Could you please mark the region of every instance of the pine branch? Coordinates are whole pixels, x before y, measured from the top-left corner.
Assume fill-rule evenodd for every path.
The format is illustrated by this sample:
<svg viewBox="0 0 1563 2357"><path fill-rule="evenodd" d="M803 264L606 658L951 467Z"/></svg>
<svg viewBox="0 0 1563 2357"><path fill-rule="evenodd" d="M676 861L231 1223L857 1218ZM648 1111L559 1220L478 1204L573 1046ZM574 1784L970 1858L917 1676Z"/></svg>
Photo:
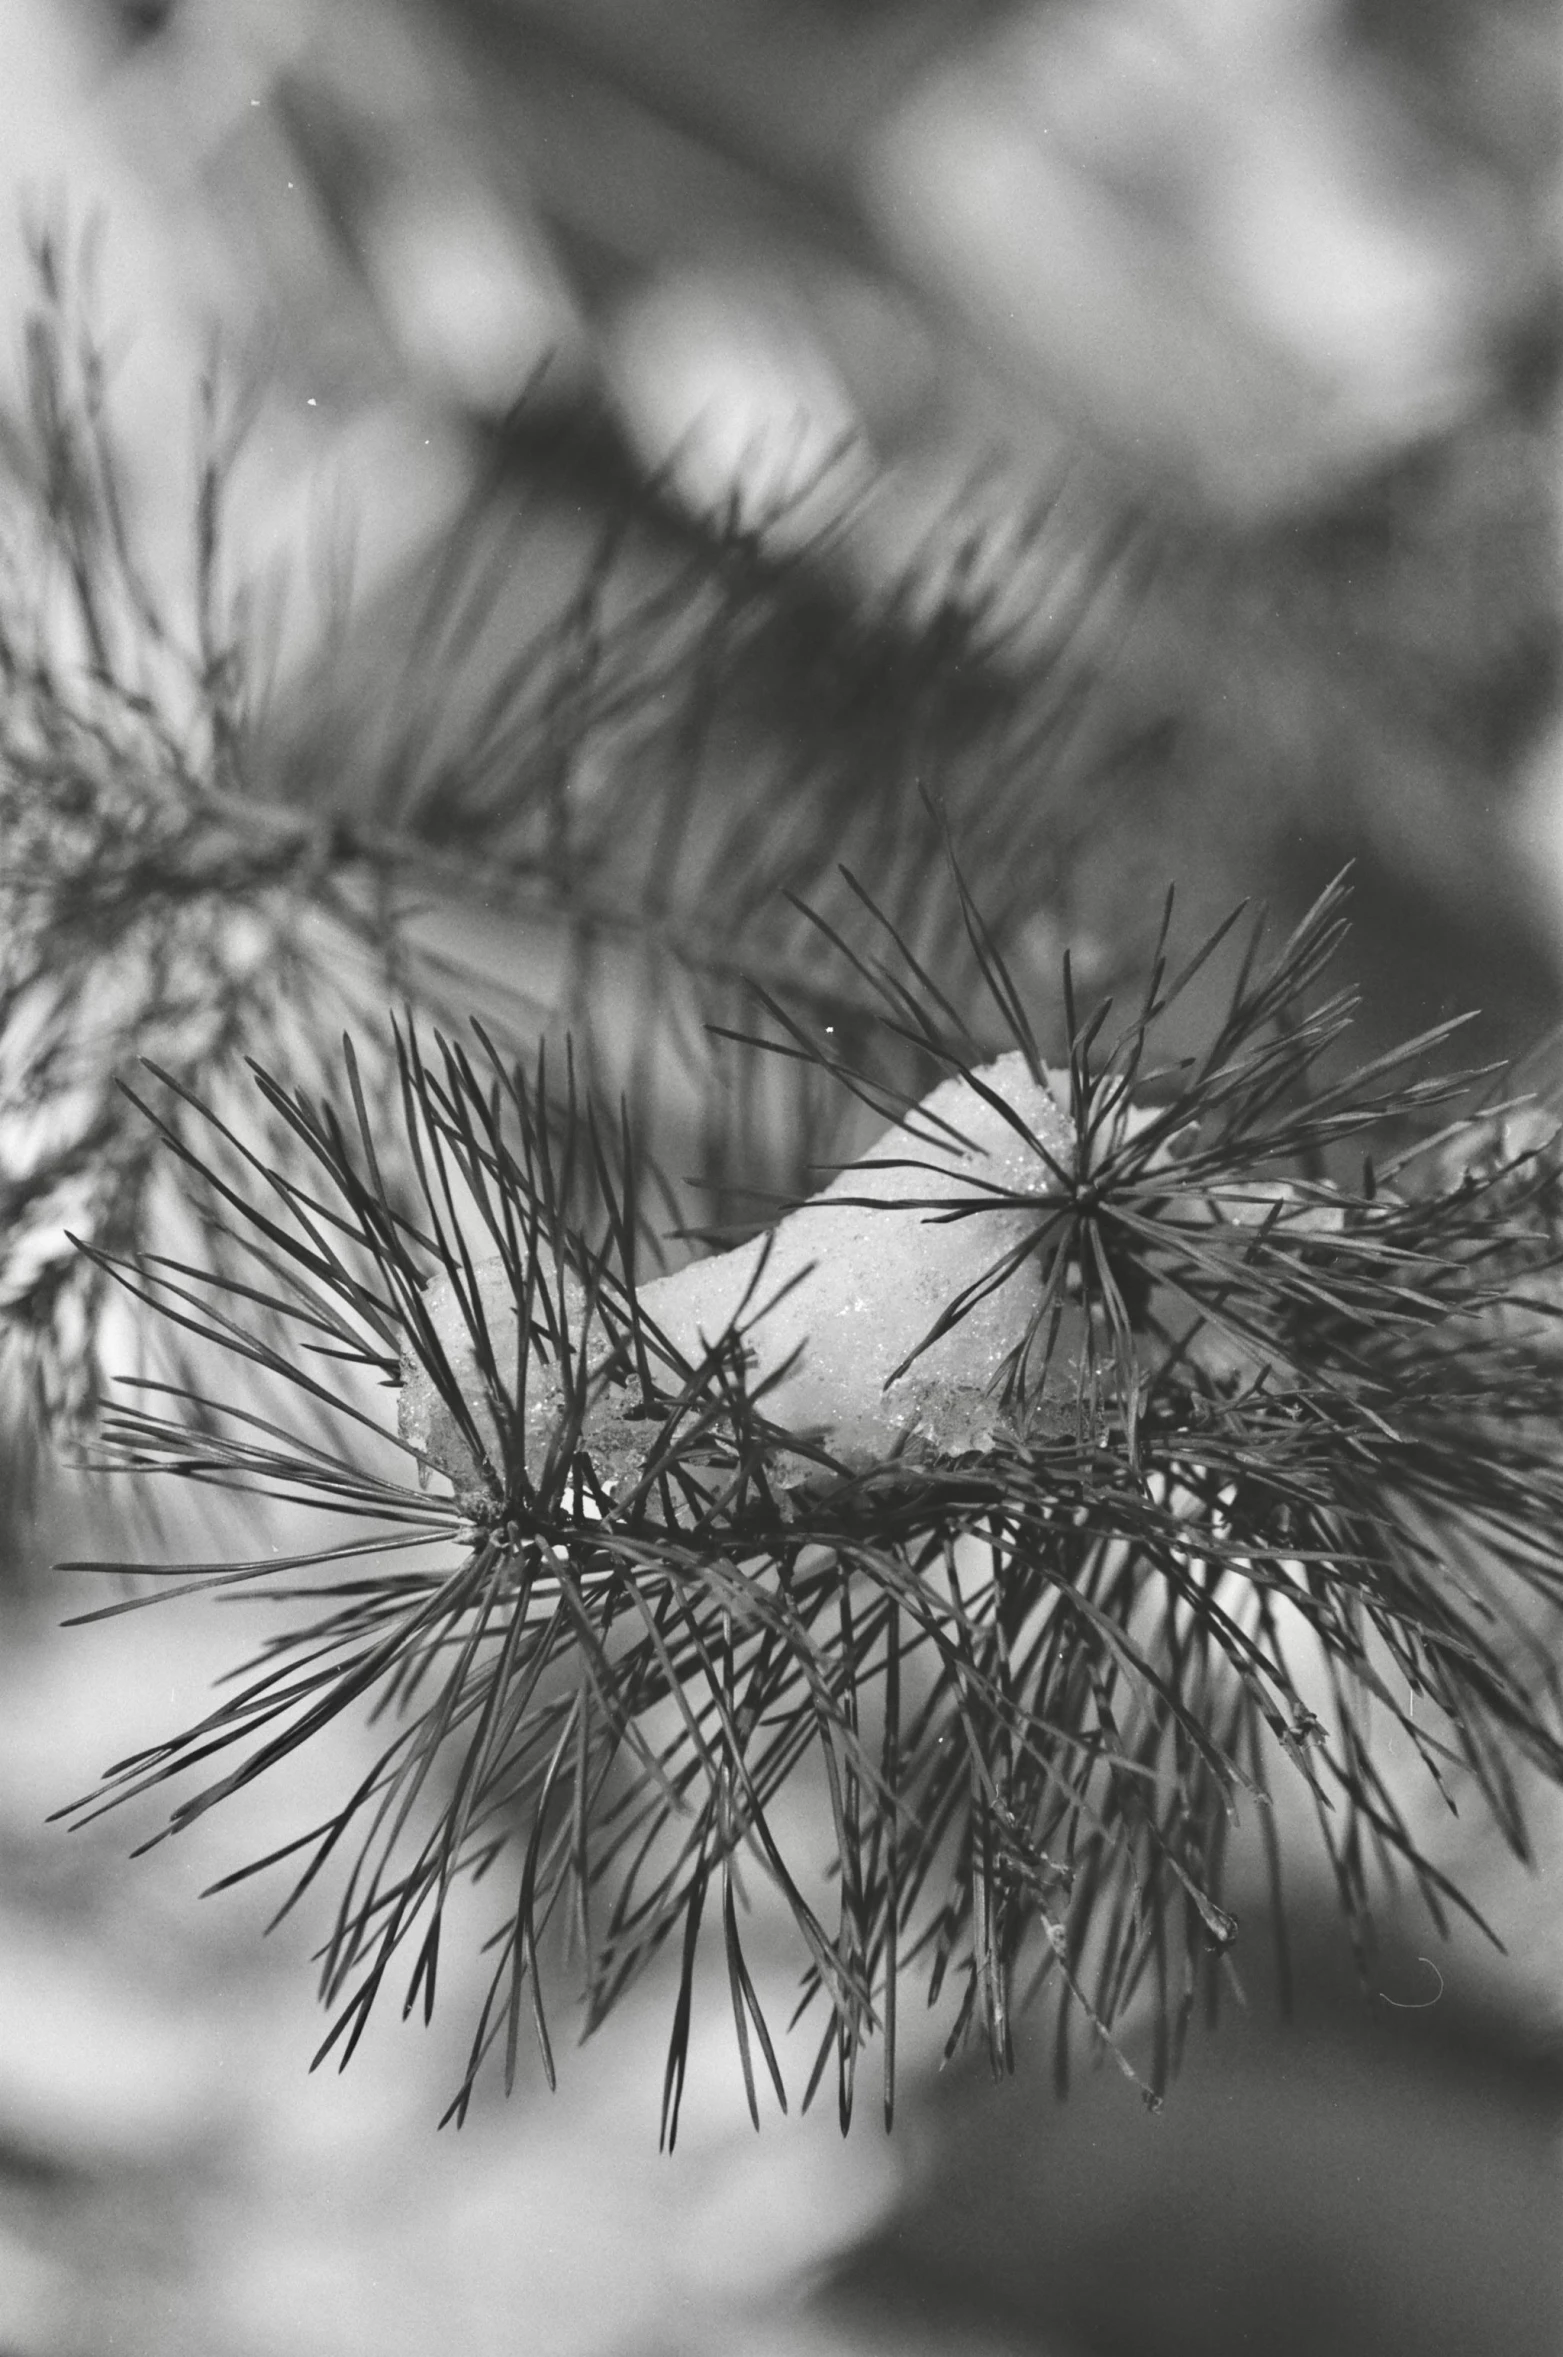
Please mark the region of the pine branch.
<svg viewBox="0 0 1563 2357"><path fill-rule="evenodd" d="M920 1973L948 2029L1008 2065L1019 2011L1040 1988L1099 2045L1151 2033L1145 2085L1157 2097L1237 1930L1223 1899L1231 1818L1301 1777L1355 1938L1366 1948L1376 1861L1407 1872L1441 1925L1463 1906L1374 1757L1365 1707L1389 1711L1435 1780L1474 1787L1521 1850L1520 1769L1556 1776L1558 1126L1547 1110L1431 1069L1444 1032L1350 1069L1351 997L1327 987L1344 905L1333 889L1274 956L1219 932L1177 967L1169 905L1130 1016L1040 984L1038 932L1068 937L1079 878L1138 748L1099 720L1097 660L1068 628L1022 681L971 598L911 582L870 613L832 589L827 549L780 554L762 531L678 538L644 488L620 507L566 602L497 662L484 635L533 525L486 486L454 534L377 717L302 750L263 709L219 566L226 445L212 397L188 644L150 599L125 534L100 356L47 243L33 356L32 471L0 626L0 1049L9 1100L0 1345L63 1432L101 1395L100 1320L111 1289L134 1307L146 1355L99 1416L97 1458L129 1501L178 1482L316 1511L322 1538L292 1555L73 1567L287 1608L202 1722L114 1768L82 1815L179 1783L174 1832L351 1713L386 1730L360 1787L254 1870L288 1869L287 1907L340 1878L321 1970L331 2052L350 2055L394 1968L428 2014L454 1893L503 1887L457 2116L491 2056L513 2080L525 2031L551 2074L555 1952L570 1927L594 2023L666 1952L678 1960L662 2130L676 2135L703 1931L719 1937L750 2108L784 2080L744 1933L745 1877L766 1882L794 1932L800 1995L845 2123L874 2038L893 2105L898 1986ZM531 999L430 948L426 899L504 910L524 940ZM1188 1054L1186 1006L1235 955L1227 1005ZM781 1804L801 1788L815 1801L811 1850Z"/></svg>
<svg viewBox="0 0 1563 2357"><path fill-rule="evenodd" d="M349 2056L400 1953L412 1958L406 2002L431 2006L444 1912L463 1880L512 1875L455 2116L498 2047L511 2081L527 2016L551 2074L550 1928L577 1925L589 2021L600 2020L666 1947L680 1957L662 2129L676 2135L702 1922L716 1893L739 2047L758 2118L754 2043L781 2093L774 2041L741 1946L739 1869L768 1880L794 1927L802 2004L824 2014L814 2088L832 2064L844 2124L864 2046L883 2035L892 2100L894 1985L920 1971L956 2045L973 2036L1006 2068L1019 2007L1049 1983L1099 2042L1149 2013L1148 2093L1159 2101L1195 2000L1237 1935L1222 1893L1230 1822L1285 1772L1308 1788L1353 1936L1369 1936L1372 1852L1407 1871L1440 1925L1465 1907L1373 1756L1365 1705L1389 1713L1436 1781L1475 1788L1512 1847L1526 1841L1513 1768L1563 1775L1558 1682L1541 1636L1559 1600L1558 1121L1426 1068L1430 1037L1342 1074L1351 998L1319 993L1342 936L1344 888L1334 886L1273 956L1252 935L1204 1052L1161 1060L1157 1041L1228 926L1175 974L1161 956L1130 1018L1072 1013L1067 1068L1042 1068L1020 994L959 872L949 872L1011 1051L985 1063L885 911L864 903L886 946L875 984L891 1051L914 1036L949 1077L922 1104L821 1036L815 1071L901 1113L887 1137L761 1239L658 1278L641 1274L645 1203L591 1102L487 1044L397 1033L401 1147L418 1183L409 1209L382 1176L385 1135L354 1084L315 1099L256 1078L310 1176L271 1180L276 1210L251 1212L252 1286L134 1255L103 1263L148 1302L315 1403L334 1379L254 1336L253 1308L402 1383L400 1422L335 1453L210 1399L117 1409L101 1432L110 1467L295 1499L446 1554L434 1567L376 1560L357 1537L281 1561L156 1566L161 1586L222 1584L303 1604L203 1722L113 1769L95 1810L191 1777L174 1832L348 1713L371 1705L392 1732L360 1789L290 1849L294 1901L338 1861L348 1869L321 1971L331 2050ZM818 1795L815 1853L790 1851L776 1804L802 1777ZM906 1300L923 1268L961 1280L908 1342ZM831 1350L831 1318L859 1303L851 1353ZM1345 1145L1372 1156L1355 1186L1337 1175ZM789 1065L811 1050L795 1018L780 1041ZM602 1216L575 1214L588 1169Z"/></svg>

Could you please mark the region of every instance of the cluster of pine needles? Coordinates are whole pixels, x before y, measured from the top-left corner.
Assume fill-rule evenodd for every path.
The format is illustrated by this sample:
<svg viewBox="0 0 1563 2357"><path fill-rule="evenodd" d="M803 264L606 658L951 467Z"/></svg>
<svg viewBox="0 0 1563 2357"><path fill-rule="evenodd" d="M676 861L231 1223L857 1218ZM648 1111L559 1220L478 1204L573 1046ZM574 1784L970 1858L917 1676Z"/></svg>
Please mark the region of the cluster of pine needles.
<svg viewBox="0 0 1563 2357"><path fill-rule="evenodd" d="M1155 749L1104 714L1104 625L1144 549L1131 524L1072 556L1080 591L1020 667L959 572L853 603L828 560L740 527L681 537L646 486L618 499L570 597L516 641L495 623L550 504L512 498L504 453L477 488L375 697L290 732L253 673L254 632L223 583L222 502L232 443L211 395L196 497L194 622L178 630L145 583L123 520L104 361L55 242L40 239L29 418L0 447L10 472L0 616L0 1384L60 1441L101 1398L96 1456L128 1505L174 1483L209 1488L236 1535L255 1492L320 1517L318 1544L203 1563L106 1561L116 1612L199 1591L268 1601L271 1632L198 1726L116 1767L78 1818L180 1781L174 1831L350 1715L378 1729L379 1755L355 1788L262 1868L339 1894L321 1965L331 2054L350 2055L393 1971L406 2007L433 2011L443 1940L493 1906L460 2116L490 2058L513 2080L526 2037L550 2057L558 1979L573 1970L595 2025L665 1951L676 1974L662 2132L675 2136L708 1929L723 1960L750 2105L785 2091L769 2009L778 1921L794 1939L799 2010L820 2028L804 2101L833 2074L844 2121L869 2047L893 2106L899 2002L915 1984L1002 2069L1029 1997L1052 1991L1060 2069L1081 2026L1160 2093L1197 2002L1230 1975L1229 1850L1240 1815L1260 1832L1281 1916L1273 1782L1299 1780L1359 1943L1384 1868L1411 1877L1440 1923L1460 1908L1373 1736L1393 1723L1453 1798L1474 1790L1522 1853L1524 1780L1563 1772L1550 1641L1560 1527L1557 1126L1493 1077L1441 1077L1437 1036L1351 1071L1351 1000L1325 981L1344 923L1337 889L1272 956L1223 933L1179 972L1108 912L1109 959L1151 979L1128 1017L1059 992L1041 951L1081 932L1082 875L1129 869L1122 810ZM757 1177L794 1201L936 1083L1018 1050L1040 1075L1035 1009L1065 1053L1073 1156L1039 1155L1026 1208L1040 1299L971 1448L865 1466L774 1422L736 1332L680 1363L640 1300L670 1254L753 1221ZM422 929L416 901L502 920L529 963L508 994ZM416 1370L434 1388L475 1469L457 1496L386 1405ZM877 1211L979 1221L1017 1198L952 1182L947 1157ZM138 1371L116 1393L102 1369L106 1303L132 1296ZM1188 992L1236 955L1227 1011L1188 1057ZM468 1345L453 1368L430 1287L458 1304ZM1019 1271L1011 1249L928 1337ZM496 1261L517 1314L490 1330Z"/></svg>
<svg viewBox="0 0 1563 2357"><path fill-rule="evenodd" d="M1557 1123L1428 1065L1441 1032L1353 1070L1342 1059L1353 999L1323 983L1345 927L1338 885L1270 957L1256 929L1203 1052L1161 1058L1165 1018L1232 929L1175 972L1162 953L1130 1018L1068 1008L1069 1163L1038 1141L1035 1193L908 1176L901 1212L973 1220L1000 1203L1033 1211L1040 1303L996 1385L993 1433L959 1457L849 1467L770 1422L735 1332L674 1365L637 1304L651 1185L634 1149L547 1059L398 1028L395 1157L347 1052L335 1094L290 1092L256 1072L268 1119L293 1132L287 1171L254 1153L239 1187L148 1104L173 1153L225 1198L225 1246L250 1261L245 1281L151 1253L105 1263L145 1304L361 1434L336 1447L240 1406L155 1383L102 1421L104 1463L318 1507L319 1546L224 1564L79 1564L177 1596L215 1588L289 1600L284 1621L203 1721L117 1767L88 1812L194 1775L171 1831L270 1769L342 1712L374 1709L384 1741L357 1790L263 1867L296 1870L287 1905L334 1869L343 1885L321 1972L333 2050L349 2055L400 1956L406 2008L432 2009L448 1903L469 1878L494 1895L487 1984L453 2113L463 2113L488 2055L512 2078L527 2034L552 2072L548 1982L571 1947L595 2024L665 1947L679 1958L662 2130L676 2134L704 1924L717 1920L750 2105L784 2080L744 1935L750 1882L768 1883L797 1939L799 2009L821 2025L805 2102L831 2070L845 2124L865 2047L880 2046L886 2115L894 2102L898 2001L920 1976L949 2033L1011 2063L1016 2013L1051 1984L1062 2055L1072 2021L1121 2055L1114 2026L1133 2022L1143 2085L1158 2099L1200 1991L1218 1982L1237 1928L1222 1899L1231 1829L1247 1809L1265 1837L1280 1910L1271 1781L1294 1775L1311 1796L1345 1915L1365 1943L1377 1870L1408 1874L1439 1923L1464 1906L1378 1762L1367 1712L1393 1723L1451 1798L1475 1791L1523 1854L1520 1765L1563 1776L1551 1615L1562 1583ZM839 947L879 993L885 1035L984 1092L983 1053L883 917L881 956ZM475 1487L441 1498L416 1450L350 1388L355 1377L399 1386L415 1364L430 1378L479 1469ZM1043 1072L1026 1007L956 873L950 878L1011 1045ZM882 1075L789 1020L774 1048L882 1108ZM630 1479L593 1460L593 1408L613 1385L646 1435ZM480 1381L465 1393L426 1304L434 1279L458 1300ZM518 1316L495 1332L477 1270L501 1258ZM546 1384L560 1405L541 1453L527 1433L526 1402ZM782 1795L815 1796L806 1855ZM224 1166L247 1149L213 1118Z"/></svg>

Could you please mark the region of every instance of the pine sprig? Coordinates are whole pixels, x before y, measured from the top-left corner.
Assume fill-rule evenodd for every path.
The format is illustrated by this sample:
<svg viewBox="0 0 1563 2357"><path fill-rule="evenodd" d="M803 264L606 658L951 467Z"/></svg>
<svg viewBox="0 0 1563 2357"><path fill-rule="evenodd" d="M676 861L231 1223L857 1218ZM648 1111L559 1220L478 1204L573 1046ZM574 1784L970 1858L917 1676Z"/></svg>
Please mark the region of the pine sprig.
<svg viewBox="0 0 1563 2357"><path fill-rule="evenodd" d="M820 2041L805 2102L831 2071L846 2124L865 2046L882 2043L886 2117L895 2089L898 1990L921 1974L955 2045L974 2036L1006 2067L1018 2011L1041 1986L1057 1989L1061 2065L1071 2016L1116 2050L1150 2024L1143 2084L1159 2100L1193 2007L1237 1936L1223 1896L1232 1823L1291 1775L1310 1793L1345 1915L1365 1954L1377 1869L1406 1872L1440 1924L1467 1908L1377 1761L1366 1712L1387 1714L1452 1796L1472 1788L1523 1853L1518 1767L1563 1776L1558 1683L1545 1639L1559 1595L1558 1124L1425 1067L1440 1032L1349 1070L1350 995L1321 993L1345 922L1337 885L1271 956L1255 931L1203 1053L1162 1058L1163 1026L1232 928L1173 972L1164 945L1129 1019L1068 1004L1068 1067L1044 1073L1021 989L958 872L948 889L1012 1057L1000 1066L887 910L852 888L879 952L816 917L879 1012L890 1073L771 996L785 1062L900 1117L889 1137L796 1216L826 1241L800 1266L787 1223L741 1255L648 1279L654 1195L634 1145L557 1061L397 1030L395 1151L412 1194L385 1177L388 1134L347 1062L334 1097L256 1083L291 1157L223 1197L248 1274L129 1253L98 1260L147 1302L315 1406L357 1375L402 1383L398 1429L350 1398L353 1444L295 1439L284 1422L154 1387L104 1421L108 1466L312 1502L350 1535L290 1557L157 1567L160 1589L216 1584L285 1601L289 1615L202 1723L116 1767L91 1811L191 1777L173 1832L352 1712L370 1709L388 1733L356 1792L260 1868L291 1866L290 1906L333 1870L342 1884L321 1968L331 2051L348 2058L400 1959L407 2006L432 2010L452 1894L471 1881L496 1891L490 1974L452 2114L461 2117L490 2055L511 2082L527 2034L553 2077L550 1985L568 1926L595 2024L667 1948L678 1960L662 2134L676 2135L704 1927L719 1934L750 2108L784 2079L744 1934L746 1880L766 1883L789 1926ZM790 1326L826 1298L832 1217L881 1227L886 1298L945 1230L978 1237L978 1274L943 1305L881 1391L905 1428L799 1410ZM1011 1302L1010 1346L977 1380L949 1356ZM897 1073L909 1049L946 1082L920 1109ZM736 1269L720 1318L679 1305ZM801 1789L812 1797L812 1847L778 1804Z"/></svg>

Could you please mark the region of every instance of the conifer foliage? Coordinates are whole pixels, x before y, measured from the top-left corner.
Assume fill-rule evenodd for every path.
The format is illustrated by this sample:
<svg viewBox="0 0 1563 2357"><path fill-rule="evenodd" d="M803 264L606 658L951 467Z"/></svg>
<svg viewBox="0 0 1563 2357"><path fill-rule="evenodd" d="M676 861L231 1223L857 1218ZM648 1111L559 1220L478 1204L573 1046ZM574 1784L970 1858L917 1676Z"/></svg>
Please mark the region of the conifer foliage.
<svg viewBox="0 0 1563 2357"><path fill-rule="evenodd" d="M743 1942L745 1877L765 1877L785 1899L844 2121L864 2045L880 2038L891 2103L897 1992L916 1976L1003 2068L1016 2007L1042 1982L1103 2038L1143 1992L1156 2026L1146 2085L1159 2095L1198 1987L1236 1936L1222 1893L1230 1824L1288 1773L1312 1793L1347 1917L1365 1925L1374 1852L1410 1871L1436 1917L1460 1905L1377 1766L1363 1716L1369 1698L1403 1730L1434 1778L1479 1790L1511 1844L1525 1846L1512 1763L1563 1773L1546 1618L1558 1590L1557 1127L1531 1109L1491 1108L1433 1127L1462 1084L1424 1070L1431 1039L1341 1074L1351 998L1319 989L1344 927L1337 886L1271 958L1251 939L1204 1053L1160 1060L1157 1029L1220 937L1177 974L1160 957L1132 1019L1071 1013L1068 1069L1054 1080L1073 1151L1034 1133L1035 1179L1007 1190L907 1156L904 1191L856 1199L885 1223L887 1288L918 1224L1025 1213L1028 1230L929 1330L929 1346L1029 1258L1042 1281L978 1432L851 1462L767 1414L767 1383L746 1383L745 1312L691 1359L641 1309L633 1142L610 1149L596 1111L490 1043L399 1032L400 1148L418 1180L411 1202L389 1186L350 1050L332 1096L255 1083L270 1120L293 1130L297 1177L255 1163L228 1216L253 1265L244 1286L154 1254L105 1263L147 1303L318 1401L342 1364L400 1386L418 1369L461 1435L469 1477L448 1499L420 1486L432 1461L387 1424L365 1451L306 1443L239 1407L150 1389L103 1418L111 1465L316 1502L327 1538L296 1558L156 1568L167 1592L235 1586L303 1603L207 1720L114 1771L112 1799L193 1775L174 1828L263 1771L341 1711L374 1704L387 1733L375 1772L297 1846L298 1888L346 1867L323 1973L333 2046L349 2053L399 1953L408 2002L432 2006L447 1895L469 1874L494 1891L493 1969L457 2111L492 2049L512 2076L523 2029L548 2049L550 1930L574 1924L597 2019L667 1943L682 1956L663 2129L675 2133L702 1922L719 1920L747 2083L783 2082ZM984 1065L894 936L877 968L885 1023L985 1094ZM1025 1010L968 901L971 933L1017 1051L1043 1073ZM777 1044L878 1101L884 1085L790 1023ZM778 1797L799 1777L817 1791L819 1852L800 1854ZM462 1363L428 1307L435 1286L461 1307ZM500 1321L481 1271L499 1262L514 1315ZM1383 1158L1378 1141L1417 1120L1424 1140ZM252 1341L254 1305L292 1346ZM1329 1177L1346 1150L1364 1157L1356 1184Z"/></svg>
<svg viewBox="0 0 1563 2357"><path fill-rule="evenodd" d="M1479 1796L1523 1853L1523 1777L1563 1775L1552 1621L1560 1575L1559 1124L1503 1076L1449 1077L1439 1033L1353 1067L1340 884L1274 949L1235 918L1179 964L1168 911L1133 997L1042 976L1034 951L1132 754L1078 751L1092 662L1066 629L1011 696L968 601L913 596L846 623L809 567L747 533L646 566L622 523L571 604L475 695L454 692L502 563L475 520L439 582L422 693L467 715L440 732L401 710L350 811L271 761L216 583L221 458L203 476L197 645L184 649L145 592L121 528L98 362L46 248L34 374L35 494L0 638L0 1052L10 1100L4 1186L3 1362L62 1437L96 1405L95 1463L138 1499L180 1483L219 1491L234 1550L199 1564L130 1556L68 1567L113 1582L105 1614L203 1592L267 1605L266 1635L198 1724L113 1768L80 1817L172 1785L173 1833L352 1713L379 1730L375 1766L257 1871L289 1878L284 1904L335 1893L321 1976L330 2052L346 2061L387 1985L430 2014L458 1890L491 1909L485 1985L453 2114L535 2039L546 2066L571 1971L595 2023L664 1952L675 1961L662 2133L676 2135L704 1944L721 1953L752 2111L833 2085L844 2124L870 2047L892 2112L899 2007L915 1986L1003 2069L1026 2001L1052 1990L1061 2066L1074 2023L1161 2096L1198 1994L1219 1982L1237 1929L1223 1896L1232 1825L1246 1814L1269 1837L1279 1777L1311 1796L1346 1918L1362 1940L1379 1867L1408 1873L1440 1923L1462 1906L1378 1762L1368 1707L1398 1726L1437 1783ZM694 1343L661 1314L670 1262L765 1221L819 1191L883 1236L882 1296L949 1222L1003 1239L933 1315L908 1362L933 1357L1024 1280L1025 1313L977 1399L869 1447L784 1412L788 1373L753 1347L767 1308L767 1246L743 1302ZM469 1017L479 986L416 937L406 902L433 877L545 941L537 992ZM749 1928L759 1884L790 1928L815 2067L788 2091ZM926 1105L949 1082L1017 1141L997 1182ZM781 769L758 683L789 663L812 687ZM248 1542L254 1493L308 1510L310 1543L287 1555ZM134 1305L146 1355L115 1384L98 1364L105 1300ZM1225 967L1223 1008L1190 1053L1186 1006ZM992 1080L996 1057L1017 1058L1045 1122Z"/></svg>

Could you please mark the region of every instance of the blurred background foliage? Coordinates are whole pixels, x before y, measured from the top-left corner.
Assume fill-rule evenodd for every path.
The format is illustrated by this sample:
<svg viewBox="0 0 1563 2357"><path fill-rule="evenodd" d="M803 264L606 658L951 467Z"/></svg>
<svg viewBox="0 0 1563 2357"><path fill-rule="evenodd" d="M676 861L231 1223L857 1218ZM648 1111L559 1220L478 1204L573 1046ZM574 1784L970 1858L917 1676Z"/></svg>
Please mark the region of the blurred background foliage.
<svg viewBox="0 0 1563 2357"><path fill-rule="evenodd" d="M952 971L919 788L944 797L986 907L1056 1041L1059 951L1099 988L1133 974L1172 880L1191 934L1252 893L1291 916L1350 857L1367 1046L1474 1006L1476 1053L1517 1053L1555 1021L1563 910L1563 763L1557 732L1558 17L1551 0L1040 0L960 8L925 0L13 0L0 26L0 140L16 215L52 227L69 276L56 318L99 322L133 567L121 567L38 405L50 382L92 406L70 330L23 332L40 290L20 232L0 260L11 567L57 680L82 673L70 552L113 579L114 696L74 712L135 797L151 774L232 787L221 833L126 839L205 894L128 895L93 833L70 875L58 812L26 839L84 983L55 1002L96 1092L148 1041L148 998L121 987L168 914L284 881L317 929L299 966L305 1038L395 978L526 1026L593 1022L608 1077L634 1075L669 1162L719 1190L794 1184L812 1144L791 1101L733 1120L697 1018L732 1014L740 961L796 992L816 984L779 887L829 896L846 857ZM39 1820L200 1695L224 1658L213 1616L124 1621L62 1641L46 1559L76 1547L81 1501L55 1493L10 1542L0 1912L0 2347L10 2353L425 2351L439 2335L495 2352L1101 2351L1555 2348L1559 2319L1556 1879L1501 1885L1458 1825L1448 1852L1512 1936L1506 1966L1459 1949L1420 1965L1421 1926L1387 1906L1381 1999L1363 2001L1300 1870L1297 2019L1278 2028L1263 1956L1245 1967L1253 2013L1204 2043L1160 2122L1106 2074L1054 2105L1039 2053L1008 2089L950 2074L891 2146L818 2120L749 2138L725 2033L712 2041L676 2160L652 2151L658 2059L627 2014L577 2057L556 2103L534 2088L434 2144L450 2051L382 2028L346 2079L309 2082L305 1936L259 1948L254 1910L193 1896L282 1814L127 1868L114 1821L65 1842ZM80 1176L11 1116L8 1215L48 1257ZM277 1023L273 976L222 929L209 972L234 1025ZM226 497L219 579L198 595L201 381ZM189 976L152 1045L204 1069L217 1050ZM27 771L39 668L7 670L7 784ZM416 902L394 974L366 963L378 894ZM167 725L149 754L141 686Z"/></svg>

